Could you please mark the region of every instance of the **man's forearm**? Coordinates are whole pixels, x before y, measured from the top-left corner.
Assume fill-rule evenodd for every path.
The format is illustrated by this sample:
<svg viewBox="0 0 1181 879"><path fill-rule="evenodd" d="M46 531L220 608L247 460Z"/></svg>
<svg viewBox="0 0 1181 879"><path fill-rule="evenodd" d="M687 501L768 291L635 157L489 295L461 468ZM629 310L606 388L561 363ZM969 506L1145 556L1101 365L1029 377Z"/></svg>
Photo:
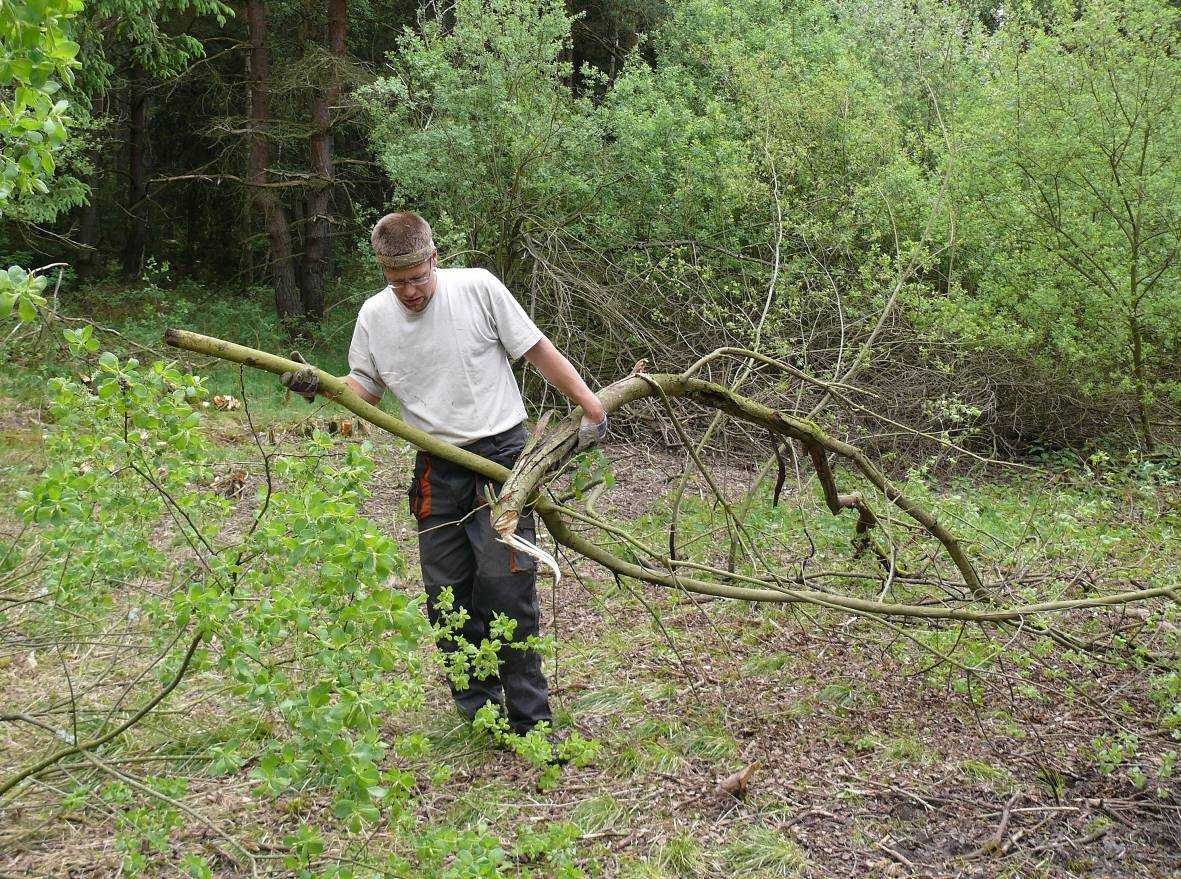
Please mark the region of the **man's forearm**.
<svg viewBox="0 0 1181 879"><path fill-rule="evenodd" d="M342 378L348 387L366 401L372 405L377 405L381 402L381 397L373 395L363 387L354 379L347 375Z"/></svg>
<svg viewBox="0 0 1181 879"><path fill-rule="evenodd" d="M524 354L525 359L535 366L546 380L576 405L580 406L588 418L596 422L601 421L606 414L599 399L590 389L570 362L547 338L544 337Z"/></svg>

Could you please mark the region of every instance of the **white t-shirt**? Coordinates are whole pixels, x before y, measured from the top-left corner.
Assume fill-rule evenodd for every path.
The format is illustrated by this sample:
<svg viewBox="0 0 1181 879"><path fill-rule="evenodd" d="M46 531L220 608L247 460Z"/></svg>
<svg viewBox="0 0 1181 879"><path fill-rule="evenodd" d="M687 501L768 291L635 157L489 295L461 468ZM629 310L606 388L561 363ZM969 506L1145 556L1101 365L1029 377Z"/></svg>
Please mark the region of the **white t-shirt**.
<svg viewBox="0 0 1181 879"><path fill-rule="evenodd" d="M461 445L507 430L523 421L526 415L520 391L510 365L543 337L541 332L501 282L486 269L439 269L436 291L422 312L414 313L404 307L389 286L367 300L360 310L349 351L350 377L376 397L389 388L400 401L404 420L437 438Z"/></svg>

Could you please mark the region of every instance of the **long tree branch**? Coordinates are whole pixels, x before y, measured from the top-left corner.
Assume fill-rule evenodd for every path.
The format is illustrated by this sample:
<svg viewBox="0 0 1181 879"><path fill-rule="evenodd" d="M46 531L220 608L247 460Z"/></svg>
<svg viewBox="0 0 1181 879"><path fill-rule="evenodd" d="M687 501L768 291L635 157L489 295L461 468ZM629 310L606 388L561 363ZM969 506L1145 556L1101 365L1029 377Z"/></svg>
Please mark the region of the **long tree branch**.
<svg viewBox="0 0 1181 879"><path fill-rule="evenodd" d="M923 619L983 622L1011 622L1039 614L1117 605L1163 597L1178 599L1176 586L1162 586L1081 599L1068 599L1007 607L994 604L956 538L923 507L905 495L854 446L831 437L809 420L781 413L734 394L722 386L681 375L632 376L606 388L598 394L608 412L653 393L649 381L657 381L669 396L687 398L773 430L777 433L850 460L885 497L940 541L976 597L989 605L974 609L944 604L892 604L807 588L805 579L794 579L805 588L769 583L764 589L693 578L628 562L571 530L562 519L563 506L535 491L555 466L560 466L573 449L581 413L578 409L540 440L513 470L435 438L366 403L336 377L318 370L323 394L371 423L436 456L476 472L504 485L493 512L502 533L525 503L532 503L556 542L608 568L614 573L681 591L760 602L793 603L802 602L847 612ZM305 364L199 334L170 329L164 340L172 346L262 369L277 374L307 368ZM1078 647L1077 640L1071 639L1068 646ZM1052 638L1054 633L1038 629Z"/></svg>

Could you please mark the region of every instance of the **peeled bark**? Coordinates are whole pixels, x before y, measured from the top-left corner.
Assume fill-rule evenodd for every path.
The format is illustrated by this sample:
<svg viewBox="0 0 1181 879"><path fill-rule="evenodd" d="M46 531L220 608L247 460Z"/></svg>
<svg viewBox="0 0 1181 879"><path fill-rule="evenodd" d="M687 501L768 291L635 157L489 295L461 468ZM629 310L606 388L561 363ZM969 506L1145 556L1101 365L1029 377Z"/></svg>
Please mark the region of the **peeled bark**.
<svg viewBox="0 0 1181 879"><path fill-rule="evenodd" d="M895 505L939 541L972 592L984 599L983 584L959 541L926 509L903 493L853 445L830 436L812 421L772 410L719 385L683 375L655 375L639 374L612 384L598 394L608 413L636 400L652 396L686 398L769 430L772 434L801 442L812 458L830 511L836 516L846 509L857 511L856 535L859 547L864 545L869 531L877 525L877 516L859 492L839 494L828 458L829 453L844 458ZM574 450L582 410L577 410L518 461L491 510L495 528L503 535L514 533L519 515L549 473L553 472Z"/></svg>
<svg viewBox="0 0 1181 879"><path fill-rule="evenodd" d="M246 0L246 8L250 47L249 64L249 109L250 129L249 180L252 187L252 202L263 215L270 251L276 313L281 320L299 319L303 314L303 306L295 275L289 224L285 208L274 191L268 188L269 142L267 131L269 124L269 66L267 50L267 9L265 0Z"/></svg>

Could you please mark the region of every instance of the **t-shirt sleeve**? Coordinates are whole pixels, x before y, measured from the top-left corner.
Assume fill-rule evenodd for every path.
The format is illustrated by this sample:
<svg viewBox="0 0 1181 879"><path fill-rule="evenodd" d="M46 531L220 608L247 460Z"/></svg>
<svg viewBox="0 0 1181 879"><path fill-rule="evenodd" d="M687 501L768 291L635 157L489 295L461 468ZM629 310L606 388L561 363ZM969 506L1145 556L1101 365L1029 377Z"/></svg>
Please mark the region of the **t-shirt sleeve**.
<svg viewBox="0 0 1181 879"><path fill-rule="evenodd" d="M516 360L543 338L542 333L502 282L490 273L487 273L487 287L489 294L491 313L497 334L510 359Z"/></svg>
<svg viewBox="0 0 1181 879"><path fill-rule="evenodd" d="M348 359L350 371L347 376L353 379L363 388L371 394L378 397L383 396L386 386L382 380L373 359L364 313L358 316L349 350Z"/></svg>

